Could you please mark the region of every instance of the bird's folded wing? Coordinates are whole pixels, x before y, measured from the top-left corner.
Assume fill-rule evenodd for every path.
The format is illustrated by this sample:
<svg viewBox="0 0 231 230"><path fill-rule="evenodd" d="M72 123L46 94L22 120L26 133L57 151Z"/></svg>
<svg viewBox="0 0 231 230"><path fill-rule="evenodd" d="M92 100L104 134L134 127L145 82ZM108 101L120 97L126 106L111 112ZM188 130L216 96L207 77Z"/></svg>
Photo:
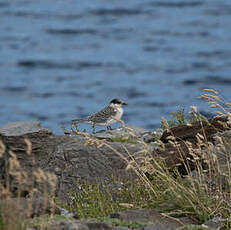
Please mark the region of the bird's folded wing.
<svg viewBox="0 0 231 230"><path fill-rule="evenodd" d="M110 107L107 107L103 109L97 113L92 115L88 117L88 121L89 120L95 123L103 123L112 117L116 115L116 110L114 108Z"/></svg>

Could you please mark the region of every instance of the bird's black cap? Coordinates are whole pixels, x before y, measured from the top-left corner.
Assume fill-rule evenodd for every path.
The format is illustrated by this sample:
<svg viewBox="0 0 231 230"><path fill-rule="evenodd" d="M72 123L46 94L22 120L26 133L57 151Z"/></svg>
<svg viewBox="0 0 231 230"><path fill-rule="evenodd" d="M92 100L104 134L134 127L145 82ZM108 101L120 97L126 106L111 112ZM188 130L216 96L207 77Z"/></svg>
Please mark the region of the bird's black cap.
<svg viewBox="0 0 231 230"><path fill-rule="evenodd" d="M112 100L111 99L110 103L122 105L128 105L121 100L121 99L116 98Z"/></svg>

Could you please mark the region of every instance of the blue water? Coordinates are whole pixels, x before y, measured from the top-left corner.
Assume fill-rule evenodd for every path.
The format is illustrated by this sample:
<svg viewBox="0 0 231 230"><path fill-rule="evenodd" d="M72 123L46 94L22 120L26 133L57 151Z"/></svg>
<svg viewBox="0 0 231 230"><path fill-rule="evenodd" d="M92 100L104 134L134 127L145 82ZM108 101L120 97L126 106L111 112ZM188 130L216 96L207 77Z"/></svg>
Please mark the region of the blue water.
<svg viewBox="0 0 231 230"><path fill-rule="evenodd" d="M231 101L230 89L231 85L231 31L230 27L231 19L231 0L141 0L86 0L82 1L70 0L63 1L59 0L1 0L0 6L0 126L10 122L24 120L36 120L41 121L43 126L50 128L56 133L61 133L60 125L68 127L73 118L86 116L97 111L107 104L113 98L121 98L129 104L125 110L124 119L126 123L149 129L159 126L161 117L169 118L172 112L183 107L188 112L191 105L197 105L202 112L212 112L208 105L198 98L203 88L213 88L219 91L227 100Z"/></svg>

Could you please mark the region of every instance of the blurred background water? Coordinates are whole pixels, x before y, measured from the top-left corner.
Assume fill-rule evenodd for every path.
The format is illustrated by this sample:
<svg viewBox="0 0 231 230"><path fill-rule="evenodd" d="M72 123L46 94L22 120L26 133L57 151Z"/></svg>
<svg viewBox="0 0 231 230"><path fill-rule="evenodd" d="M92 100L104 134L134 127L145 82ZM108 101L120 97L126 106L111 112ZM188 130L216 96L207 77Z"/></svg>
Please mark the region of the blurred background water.
<svg viewBox="0 0 231 230"><path fill-rule="evenodd" d="M161 117L169 118L172 112L182 108L187 112L191 105L197 105L202 112L211 112L208 105L198 98L203 88L213 88L219 91L226 99L231 101L230 89L231 83L231 0L225 0L87 0L81 1L71 0L0 0L0 125L15 121L26 120L36 120L41 121L43 126L51 128L55 133L62 133L60 126L64 125L68 127L73 118L86 116L97 111L106 105L113 98L121 98L129 104L125 109L124 119L126 123L150 129L160 126Z"/></svg>

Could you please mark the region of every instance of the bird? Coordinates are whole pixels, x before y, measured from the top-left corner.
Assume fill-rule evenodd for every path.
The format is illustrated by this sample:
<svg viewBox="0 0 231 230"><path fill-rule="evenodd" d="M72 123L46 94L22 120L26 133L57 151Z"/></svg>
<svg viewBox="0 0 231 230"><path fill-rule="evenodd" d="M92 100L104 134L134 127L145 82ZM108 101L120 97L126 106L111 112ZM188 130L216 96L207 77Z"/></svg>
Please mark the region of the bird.
<svg viewBox="0 0 231 230"><path fill-rule="evenodd" d="M120 99L116 98L110 101L109 105L98 112L85 118L79 119L75 119L71 121L74 123L88 123L92 124L92 126L94 129L96 125L102 126L106 126L107 128L107 130L112 130L111 125L117 122L120 120L123 114L123 106L128 104L124 102Z"/></svg>

